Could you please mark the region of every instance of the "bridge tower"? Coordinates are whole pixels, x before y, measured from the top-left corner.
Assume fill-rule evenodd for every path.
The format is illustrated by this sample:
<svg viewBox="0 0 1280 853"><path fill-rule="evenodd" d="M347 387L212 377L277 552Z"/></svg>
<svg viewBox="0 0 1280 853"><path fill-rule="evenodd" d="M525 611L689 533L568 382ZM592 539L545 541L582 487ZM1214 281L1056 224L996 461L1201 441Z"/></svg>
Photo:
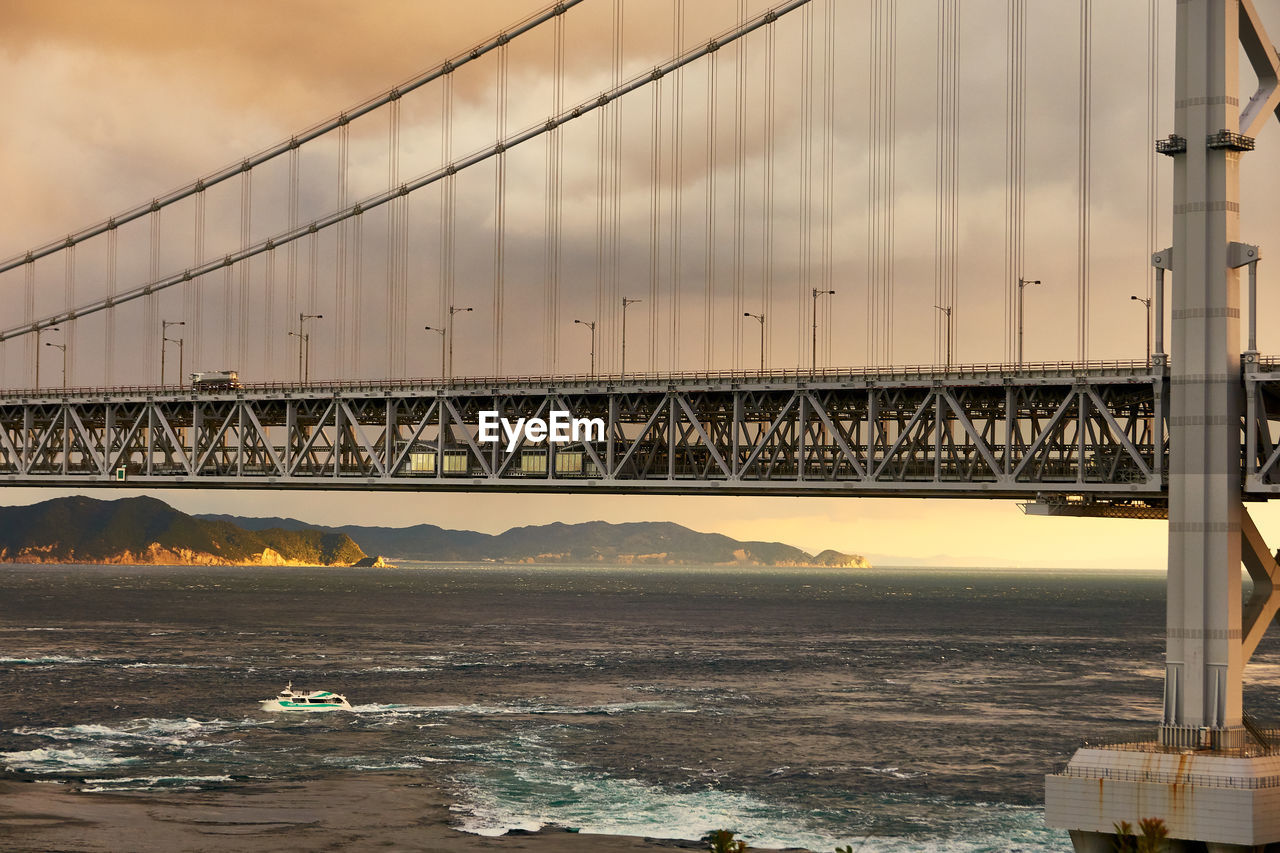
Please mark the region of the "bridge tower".
<svg viewBox="0 0 1280 853"><path fill-rule="evenodd" d="M1079 749L1064 771L1046 779L1046 818L1050 825L1070 830L1076 851L1111 851L1116 823L1159 817L1169 828L1173 850L1280 851L1280 752L1242 709L1242 676L1245 663L1276 613L1280 572L1242 504L1240 270L1246 266L1254 283L1258 248L1239 242L1239 162L1278 105L1277 56L1251 0L1178 0L1174 134L1157 147L1174 158L1173 247L1152 258L1158 270L1172 270L1172 362L1170 372L1169 532L1166 669L1163 716L1155 741L1118 747ZM1237 68L1241 46L1259 77L1259 89L1241 108ZM1254 579L1254 596L1242 605L1241 561ZM1256 362L1255 341L1251 332L1244 369Z"/></svg>

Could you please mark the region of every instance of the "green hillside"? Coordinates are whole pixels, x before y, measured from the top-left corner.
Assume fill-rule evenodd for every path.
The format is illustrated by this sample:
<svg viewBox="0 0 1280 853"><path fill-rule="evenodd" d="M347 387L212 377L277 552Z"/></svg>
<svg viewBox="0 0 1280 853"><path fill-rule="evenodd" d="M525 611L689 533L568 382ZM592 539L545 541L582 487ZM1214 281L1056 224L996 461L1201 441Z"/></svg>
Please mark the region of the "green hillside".
<svg viewBox="0 0 1280 853"><path fill-rule="evenodd" d="M242 564L278 561L292 562L323 565L349 565L366 556L346 534L313 530L291 531L272 529L250 532L230 522L194 518L148 496L107 501L71 496L19 507L0 507L0 562L190 562Z"/></svg>

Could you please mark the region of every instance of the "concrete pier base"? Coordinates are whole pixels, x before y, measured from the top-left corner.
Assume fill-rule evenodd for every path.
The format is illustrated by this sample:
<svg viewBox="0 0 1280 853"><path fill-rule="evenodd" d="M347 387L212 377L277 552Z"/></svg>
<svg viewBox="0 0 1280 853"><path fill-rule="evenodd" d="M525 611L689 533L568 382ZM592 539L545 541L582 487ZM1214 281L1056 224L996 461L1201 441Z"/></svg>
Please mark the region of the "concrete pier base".
<svg viewBox="0 0 1280 853"><path fill-rule="evenodd" d="M1112 834L1079 830L1070 830L1069 833L1076 853L1114 853L1115 848L1114 843L1116 837Z"/></svg>
<svg viewBox="0 0 1280 853"><path fill-rule="evenodd" d="M1280 853L1280 754L1250 754L1245 750L1173 750L1149 742L1110 747L1088 747L1080 749L1062 772L1046 776L1046 821L1049 826L1069 830L1077 853L1112 853L1116 825L1123 821L1136 827L1143 818L1160 818L1169 830L1168 853Z"/></svg>
<svg viewBox="0 0 1280 853"><path fill-rule="evenodd" d="M1092 832L1080 830L1069 831L1075 853L1116 853L1117 836L1113 833ZM1265 850L1265 847L1247 847L1236 845L1227 845L1209 844L1173 839L1167 839L1162 853L1227 853L1252 853Z"/></svg>

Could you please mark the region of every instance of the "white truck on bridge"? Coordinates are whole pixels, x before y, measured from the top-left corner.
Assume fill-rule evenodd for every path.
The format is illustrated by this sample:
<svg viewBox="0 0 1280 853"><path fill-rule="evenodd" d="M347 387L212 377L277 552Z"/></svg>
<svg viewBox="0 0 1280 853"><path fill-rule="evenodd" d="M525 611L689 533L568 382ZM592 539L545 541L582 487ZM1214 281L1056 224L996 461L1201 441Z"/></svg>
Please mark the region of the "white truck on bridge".
<svg viewBox="0 0 1280 853"><path fill-rule="evenodd" d="M238 377L238 372L234 370L195 372L190 374L193 389L200 391L207 391L230 390L240 388L241 384Z"/></svg>

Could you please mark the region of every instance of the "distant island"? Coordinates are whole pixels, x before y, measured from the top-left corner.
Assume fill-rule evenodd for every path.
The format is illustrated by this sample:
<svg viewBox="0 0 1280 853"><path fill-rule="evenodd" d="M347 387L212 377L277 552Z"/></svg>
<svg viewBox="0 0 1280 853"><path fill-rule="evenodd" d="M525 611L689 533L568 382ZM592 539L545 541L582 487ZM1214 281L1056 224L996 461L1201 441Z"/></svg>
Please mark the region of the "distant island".
<svg viewBox="0 0 1280 853"><path fill-rule="evenodd" d="M82 563L150 565L299 566L382 566L386 560L451 563L756 566L773 567L870 568L864 557L828 550L815 555L779 542L741 541L719 534L703 533L669 522L551 524L513 528L496 535L424 524L401 528L356 526L322 527L296 519L184 514L156 498L138 497L109 501L70 496L27 506L0 507L0 563Z"/></svg>
<svg viewBox="0 0 1280 853"><path fill-rule="evenodd" d="M317 530L349 536L365 553L382 555L385 559L430 562L490 562L512 564L702 565L781 567L871 568L865 557L827 550L815 555L780 542L740 541L721 534L699 532L672 522L609 523L600 521L571 524L562 523L517 527L495 535L423 524L400 528L350 525L323 528L297 519L277 517L261 518L226 515L198 515L198 519L231 523L250 531L283 530Z"/></svg>

